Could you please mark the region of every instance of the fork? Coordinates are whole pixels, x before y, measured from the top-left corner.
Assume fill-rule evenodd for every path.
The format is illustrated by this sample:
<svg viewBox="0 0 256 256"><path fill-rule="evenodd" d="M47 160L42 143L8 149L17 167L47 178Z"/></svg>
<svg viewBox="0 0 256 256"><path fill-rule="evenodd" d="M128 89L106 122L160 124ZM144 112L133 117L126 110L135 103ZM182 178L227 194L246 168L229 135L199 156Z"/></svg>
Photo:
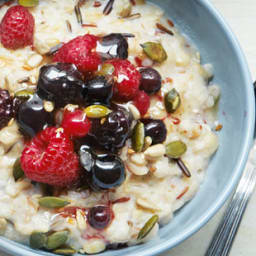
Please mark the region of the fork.
<svg viewBox="0 0 256 256"><path fill-rule="evenodd" d="M256 182L256 171L255 164L252 160L256 154L256 143L250 154L251 158L248 162L245 170L240 181L232 199L228 206L220 223L216 231L205 255L206 256L228 256L230 252L232 245L240 224L245 211L249 200L254 190Z"/></svg>

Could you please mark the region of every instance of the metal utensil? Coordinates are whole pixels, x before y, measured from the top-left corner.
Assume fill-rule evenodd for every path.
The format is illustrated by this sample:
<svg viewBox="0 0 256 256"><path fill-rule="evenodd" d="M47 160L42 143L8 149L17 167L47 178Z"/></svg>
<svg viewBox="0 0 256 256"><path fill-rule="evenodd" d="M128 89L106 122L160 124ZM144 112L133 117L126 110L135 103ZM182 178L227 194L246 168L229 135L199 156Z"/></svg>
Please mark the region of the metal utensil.
<svg viewBox="0 0 256 256"><path fill-rule="evenodd" d="M242 177L235 193L228 207L220 224L219 225L217 230L205 255L206 256L225 256L229 255L232 245L240 224L247 205L250 198L254 189L256 182L256 168L250 165L245 171Z"/></svg>
<svg viewBox="0 0 256 256"><path fill-rule="evenodd" d="M243 216L247 206L249 200L254 190L256 182L256 139L255 144L252 150L251 149L249 160L246 167L241 179L231 201L228 206L225 212L221 222L218 227L214 235L206 253L205 256L228 256L232 247L233 242L236 235ZM256 83L255 81L254 86L256 92Z"/></svg>

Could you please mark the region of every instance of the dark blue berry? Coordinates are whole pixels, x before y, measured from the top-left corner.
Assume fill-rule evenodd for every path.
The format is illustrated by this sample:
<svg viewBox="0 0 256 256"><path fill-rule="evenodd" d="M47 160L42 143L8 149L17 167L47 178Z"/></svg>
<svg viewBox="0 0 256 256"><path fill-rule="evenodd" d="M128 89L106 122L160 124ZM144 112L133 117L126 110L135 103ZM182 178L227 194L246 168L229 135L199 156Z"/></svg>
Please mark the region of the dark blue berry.
<svg viewBox="0 0 256 256"><path fill-rule="evenodd" d="M19 107L17 115L17 121L22 132L23 132L27 135L31 136L31 137L36 135L39 132L44 129L44 128L53 124L53 117L52 113L47 112L44 108L44 104L42 99L36 94L34 94L29 100L21 104Z"/></svg>
<svg viewBox="0 0 256 256"><path fill-rule="evenodd" d="M152 68L142 68L144 69L140 69L141 77L140 89L145 91L147 94L151 95L156 93L161 89L161 85L162 81L161 76L158 71Z"/></svg>
<svg viewBox="0 0 256 256"><path fill-rule="evenodd" d="M96 50L99 54L101 54L103 58L110 59L118 58L121 59L127 59L128 57L128 43L126 39L122 34L117 33L113 33L106 36L104 36L98 44Z"/></svg>
<svg viewBox="0 0 256 256"><path fill-rule="evenodd" d="M155 144L163 143L166 139L167 134L167 130L165 125L163 121L162 120L146 119L142 119L140 120L143 124L144 122L145 132L145 136L148 136L152 138L152 143Z"/></svg>
<svg viewBox="0 0 256 256"><path fill-rule="evenodd" d="M99 76L87 82L88 93L87 94L87 101L90 103L99 103L106 104L108 105L113 95L113 84L112 82L107 80L104 76Z"/></svg>
<svg viewBox="0 0 256 256"><path fill-rule="evenodd" d="M113 154L108 154L96 155L91 149L88 145L82 145L79 152L80 159L80 163L84 171L84 175L87 183L92 190L97 191L107 190L113 188L120 186L124 181L126 176L125 172L125 168L122 160L117 156Z"/></svg>
<svg viewBox="0 0 256 256"><path fill-rule="evenodd" d="M74 64L58 63L52 64L43 66L40 70L39 79L37 89L38 94L41 98L46 100L55 102L57 107L62 107L68 104L79 104L83 103L84 99L84 95L86 95L87 91L85 83L83 81L83 75L79 72Z"/></svg>

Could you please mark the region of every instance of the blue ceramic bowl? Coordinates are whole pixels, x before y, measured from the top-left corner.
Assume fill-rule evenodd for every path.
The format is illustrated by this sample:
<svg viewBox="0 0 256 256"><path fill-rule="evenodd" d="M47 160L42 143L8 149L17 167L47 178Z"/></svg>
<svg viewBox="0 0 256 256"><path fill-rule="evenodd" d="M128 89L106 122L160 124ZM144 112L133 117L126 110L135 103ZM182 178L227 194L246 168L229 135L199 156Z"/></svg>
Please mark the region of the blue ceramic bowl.
<svg viewBox="0 0 256 256"><path fill-rule="evenodd" d="M219 118L224 127L220 134L220 148L213 158L207 171L207 176L198 193L195 198L175 214L174 219L160 230L159 237L148 243L125 249L116 251L111 251L100 254L106 256L143 256L156 255L175 246L186 239L202 227L220 208L231 193L238 181L243 171L252 142L254 128L255 108L254 95L252 83L248 67L243 54L235 37L227 25L211 4L206 0L163 0L159 1L155 0L154 2L162 7L180 29L199 49L202 55L203 62L211 62L214 66L215 72L215 82L221 86L222 95L220 103ZM22 256L53 255L48 253L35 251L26 246L1 238L0 243L1 249L14 255Z"/></svg>

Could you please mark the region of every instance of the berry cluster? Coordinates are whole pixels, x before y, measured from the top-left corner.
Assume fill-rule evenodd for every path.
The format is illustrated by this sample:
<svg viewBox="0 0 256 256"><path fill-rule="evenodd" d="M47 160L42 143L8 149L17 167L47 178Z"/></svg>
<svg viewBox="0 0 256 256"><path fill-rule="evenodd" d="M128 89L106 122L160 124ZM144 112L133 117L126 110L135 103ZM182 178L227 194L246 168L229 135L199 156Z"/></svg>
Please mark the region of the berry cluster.
<svg viewBox="0 0 256 256"><path fill-rule="evenodd" d="M32 94L20 93L13 99L6 90L0 90L0 128L5 127L12 117L16 116L19 127L28 140L21 156L21 166L26 176L34 181L60 187L67 187L85 183L94 191L104 191L121 185L125 179L125 169L124 164L117 154L119 149L123 147L131 134L132 119L130 113L121 104L130 101L138 108L142 117L146 115L150 106L150 96L158 92L161 87L161 76L154 68L136 68L128 59L128 43L125 35L115 33L102 37L87 34L75 38L62 46L53 57L53 63L41 67L36 91ZM33 44L34 19L27 9L21 6L14 6L9 9L3 19L0 28L1 41L5 48L16 49ZM166 137L166 129L164 124L161 120L142 119L145 129L146 136L150 136L154 144L163 142ZM110 220L103 220L103 224L96 225L94 218L97 214L92 214L89 219L96 228L101 228ZM105 208L100 207L94 210L105 212Z"/></svg>

